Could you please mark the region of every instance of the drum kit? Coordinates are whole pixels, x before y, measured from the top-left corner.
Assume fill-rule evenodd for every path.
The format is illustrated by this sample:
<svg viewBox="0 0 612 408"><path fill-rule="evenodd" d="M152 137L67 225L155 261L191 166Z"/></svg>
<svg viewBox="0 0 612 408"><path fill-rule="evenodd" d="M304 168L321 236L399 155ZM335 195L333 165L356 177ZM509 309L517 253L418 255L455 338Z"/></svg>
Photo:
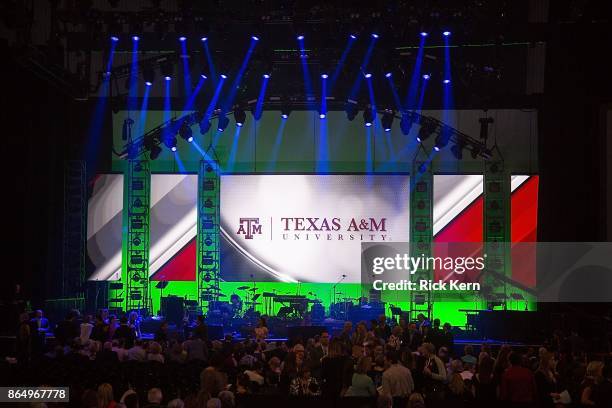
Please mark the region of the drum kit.
<svg viewBox="0 0 612 408"><path fill-rule="evenodd" d="M244 285L237 288L241 293L231 293L229 301L219 300L220 298L224 298L228 297L217 288L211 287L207 288L203 293L203 298L208 301L208 317L220 319L226 321L230 319L259 317L259 312L255 312L255 307L261 304L258 300L261 294L257 293L258 289L254 283L252 287Z"/></svg>

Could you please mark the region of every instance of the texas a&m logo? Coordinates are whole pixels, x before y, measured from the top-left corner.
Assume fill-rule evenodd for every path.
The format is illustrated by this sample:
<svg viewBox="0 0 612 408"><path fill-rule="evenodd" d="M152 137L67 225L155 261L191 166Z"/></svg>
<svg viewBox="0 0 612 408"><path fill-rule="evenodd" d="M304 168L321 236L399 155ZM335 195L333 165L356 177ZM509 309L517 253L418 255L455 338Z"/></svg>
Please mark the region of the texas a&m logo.
<svg viewBox="0 0 612 408"><path fill-rule="evenodd" d="M259 218L240 218L240 224L237 233L239 236L240 234L245 235L245 239L253 239L253 235L258 234L258 235L262 234L262 225L259 224Z"/></svg>

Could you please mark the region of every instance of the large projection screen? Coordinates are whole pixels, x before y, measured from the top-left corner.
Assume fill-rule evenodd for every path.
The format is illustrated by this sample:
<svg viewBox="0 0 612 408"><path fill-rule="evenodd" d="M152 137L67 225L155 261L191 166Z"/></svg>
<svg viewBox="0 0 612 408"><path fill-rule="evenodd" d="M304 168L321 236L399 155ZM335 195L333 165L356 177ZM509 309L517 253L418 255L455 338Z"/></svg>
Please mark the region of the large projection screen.
<svg viewBox="0 0 612 408"><path fill-rule="evenodd" d="M406 174L268 175L250 175L222 175L221 180L221 278L228 282L254 281L303 282L360 282L360 246L362 242L409 241L409 220L410 178ZM195 250L197 187L197 174L154 174L152 178L150 275L153 280L188 281L195 279ZM121 231L123 195L123 176L109 174L98 177L89 205L88 224L88 253L92 265L90 280L118 279L121 269ZM439 242L478 242L482 240L482 175L434 175L434 241ZM512 195L512 242L536 241L537 213L537 176L516 175L511 177Z"/></svg>

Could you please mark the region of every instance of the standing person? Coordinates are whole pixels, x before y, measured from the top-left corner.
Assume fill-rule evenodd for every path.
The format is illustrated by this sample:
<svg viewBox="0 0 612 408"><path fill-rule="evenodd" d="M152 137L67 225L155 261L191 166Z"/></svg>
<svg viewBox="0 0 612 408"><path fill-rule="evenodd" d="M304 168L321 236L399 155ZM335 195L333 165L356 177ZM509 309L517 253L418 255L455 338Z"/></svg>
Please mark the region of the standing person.
<svg viewBox="0 0 612 408"><path fill-rule="evenodd" d="M154 340L160 344L165 351L168 347L169 338L168 335L168 324L166 321L162 321L158 330L157 329L154 335Z"/></svg>
<svg viewBox="0 0 612 408"><path fill-rule="evenodd" d="M533 373L528 369L521 366L521 356L517 353L510 353L508 360L511 366L501 375L500 395L500 399L508 403L509 407L525 407L533 404L536 398L536 386Z"/></svg>
<svg viewBox="0 0 612 408"><path fill-rule="evenodd" d="M424 341L431 343L435 346L436 350L439 350L442 345L443 339L443 333L440 327L440 319L433 319L433 326L428 330L426 335Z"/></svg>
<svg viewBox="0 0 612 408"><path fill-rule="evenodd" d="M431 324L430 320L426 318L424 314L420 313L417 316L417 320L416 327L419 332L424 336L424 328L428 328L432 325Z"/></svg>
<svg viewBox="0 0 612 408"><path fill-rule="evenodd" d="M382 313L378 318L378 323L375 329L374 330L376 337L384 339L385 341L390 337L391 333L391 329L388 325L386 320L386 316Z"/></svg>
<svg viewBox="0 0 612 408"><path fill-rule="evenodd" d="M453 355L454 345L454 336L452 332L452 328L451 324L447 322L443 326L443 330L441 342L442 346L446 347Z"/></svg>
<svg viewBox="0 0 612 408"><path fill-rule="evenodd" d="M312 373L315 377L320 378L320 374L321 362L324 357L328 355L329 347L329 334L327 331L323 331L319 337L319 340L308 350L307 361L312 370Z"/></svg>
<svg viewBox="0 0 612 408"><path fill-rule="evenodd" d="M141 337L140 324L140 317L138 313L139 312L133 311L129 313L128 325L133 329L136 338L140 339Z"/></svg>
<svg viewBox="0 0 612 408"><path fill-rule="evenodd" d="M603 382L603 372L604 364L600 361L592 361L587 365L585 378L581 386L580 403L584 406L597 406L596 402L598 398L597 392Z"/></svg>
<svg viewBox="0 0 612 408"><path fill-rule="evenodd" d="M486 408L494 406L495 402L497 399L497 385L494 380L494 372L493 374L494 361L490 356L484 355L480 361L478 368L478 372L472 377L475 393L476 406L480 408Z"/></svg>
<svg viewBox="0 0 612 408"><path fill-rule="evenodd" d="M321 361L321 378L322 382L321 387L323 397L336 398L342 395L346 390L350 383L352 375L352 361L343 351L344 344L342 339L335 338L330 342L329 349L329 354Z"/></svg>
<svg viewBox="0 0 612 408"><path fill-rule="evenodd" d="M118 405L114 400L113 389L111 385L107 383L103 383L98 387L97 392L97 408L114 408Z"/></svg>
<svg viewBox="0 0 612 408"><path fill-rule="evenodd" d="M119 322L116 316L117 315L111 314L108 319L108 339L113 339L116 331L119 326Z"/></svg>
<svg viewBox="0 0 612 408"><path fill-rule="evenodd" d="M255 339L258 341L262 341L266 339L268 337L269 333L265 317L260 317L258 320L257 326L254 330L255 335Z"/></svg>
<svg viewBox="0 0 612 408"><path fill-rule="evenodd" d="M39 309L35 311L35 315L30 322L31 328L32 346L32 350L33 354L42 354L45 347L46 341L46 334L49 328L49 324L48 320L44 316L43 311Z"/></svg>
<svg viewBox="0 0 612 408"><path fill-rule="evenodd" d="M367 333L367 328L365 322L358 322L355 332L352 337L351 341L353 346L357 345L358 346L363 346L364 342L366 341Z"/></svg>
<svg viewBox="0 0 612 408"><path fill-rule="evenodd" d="M122 339L125 345L125 348L130 349L134 344L136 337L134 328L129 325L127 317L123 316L121 319L119 328L116 331L114 335L115 339Z"/></svg>
<svg viewBox="0 0 612 408"><path fill-rule="evenodd" d="M402 344L402 329L400 325L396 326L392 329L391 334L387 342L387 347L389 347L395 350L399 351Z"/></svg>
<svg viewBox="0 0 612 408"><path fill-rule="evenodd" d="M383 372L382 379L382 393L393 397L408 398L414 389L414 384L410 370L402 365L399 361L399 353L394 350L389 350L385 356L385 364L388 368Z"/></svg>
<svg viewBox="0 0 612 408"><path fill-rule="evenodd" d="M296 378L293 379L290 385L289 394L295 396L318 396L321 392L318 383L315 378L311 376L311 372L308 365L303 365Z"/></svg>
<svg viewBox="0 0 612 408"><path fill-rule="evenodd" d="M104 341L115 338L115 336L111 337L109 335L109 326L105 323L102 314L97 314L95 320L90 337L90 338L96 341L104 342Z"/></svg>
<svg viewBox="0 0 612 408"><path fill-rule="evenodd" d="M93 330L93 324L91 323L92 317L91 315L86 315L80 325L80 340L81 344L84 344L89 340Z"/></svg>
<svg viewBox="0 0 612 408"><path fill-rule="evenodd" d="M415 351L419 348L422 343L422 336L415 323L409 323L407 332L403 332L403 345L407 346L411 351Z"/></svg>
<svg viewBox="0 0 612 408"><path fill-rule="evenodd" d="M369 397L376 396L377 393L376 388L372 379L368 374L372 367L372 358L365 356L360 358L356 366L355 372L352 377L351 385L344 396L354 396Z"/></svg>
<svg viewBox="0 0 612 408"><path fill-rule="evenodd" d="M424 358L423 376L425 395L426 400L432 404L436 404L444 399L445 395L445 382L447 378L446 369L444 364L436 354L435 346L431 343L426 342L421 345L420 351Z"/></svg>
<svg viewBox="0 0 612 408"><path fill-rule="evenodd" d="M352 326L353 326L351 321L346 321L343 326L343 330L337 337L341 342L344 353L350 353L352 346Z"/></svg>
<svg viewBox="0 0 612 408"><path fill-rule="evenodd" d="M58 323L55 331L55 335L58 345L67 345L80 335L79 324L76 320L79 314L77 310L70 310L67 314L64 320Z"/></svg>
<svg viewBox="0 0 612 408"><path fill-rule="evenodd" d="M16 339L17 359L20 363L24 363L29 361L31 355L32 343L32 338L30 321L29 316L27 312L22 312L20 316Z"/></svg>
<svg viewBox="0 0 612 408"><path fill-rule="evenodd" d="M552 353L547 352L540 356L540 359L538 367L535 373L535 379L536 385L538 406L542 408L554 408L554 403L551 394L556 393L557 391L557 375L555 371L554 359Z"/></svg>
<svg viewBox="0 0 612 408"><path fill-rule="evenodd" d="M202 315L198 315L196 319L196 325L193 330L193 337L195 338L199 338L205 342L209 341L208 340L208 332L207 327L204 321L204 316Z"/></svg>

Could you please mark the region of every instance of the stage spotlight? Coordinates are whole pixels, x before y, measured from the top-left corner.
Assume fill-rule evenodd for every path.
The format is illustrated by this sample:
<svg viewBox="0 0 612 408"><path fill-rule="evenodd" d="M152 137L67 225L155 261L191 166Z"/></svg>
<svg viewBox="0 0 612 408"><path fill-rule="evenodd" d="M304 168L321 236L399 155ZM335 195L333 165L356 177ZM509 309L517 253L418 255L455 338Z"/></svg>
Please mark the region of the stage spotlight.
<svg viewBox="0 0 612 408"><path fill-rule="evenodd" d="M449 31L444 31L442 34L445 36L450 36L451 34L451 32Z"/></svg>
<svg viewBox="0 0 612 408"><path fill-rule="evenodd" d="M436 125L435 123L425 119L425 123L421 123L421 126L419 130L418 135L416 139L418 142L422 142L429 138L435 131L436 129Z"/></svg>
<svg viewBox="0 0 612 408"><path fill-rule="evenodd" d="M143 77L145 81L145 85L150 86L151 86L154 81L155 75L155 71L152 66L146 65L148 66L143 67Z"/></svg>
<svg viewBox="0 0 612 408"><path fill-rule="evenodd" d="M174 64L170 61L166 59L161 63L160 64L160 71L165 80L170 80L173 74L174 68Z"/></svg>
<svg viewBox="0 0 612 408"><path fill-rule="evenodd" d="M443 84L449 84L451 82L450 79L444 79L443 82Z"/></svg>
<svg viewBox="0 0 612 408"><path fill-rule="evenodd" d="M385 75L386 78L391 78L392 76L392 72L387 72Z"/></svg>
<svg viewBox="0 0 612 408"><path fill-rule="evenodd" d="M218 117L218 126L217 130L220 132L223 132L227 127L229 123L229 119L223 114Z"/></svg>
<svg viewBox="0 0 612 408"><path fill-rule="evenodd" d="M325 119L326 118L326 114L321 112L319 115L320 120L321 119Z"/></svg>
<svg viewBox="0 0 612 408"><path fill-rule="evenodd" d="M184 36L180 36L179 39L180 42L182 42L186 41L186 37Z"/></svg>
<svg viewBox="0 0 612 408"><path fill-rule="evenodd" d="M374 115L372 111L372 108L368 106L364 111L363 113L364 125L367 127L371 127L373 123L374 119Z"/></svg>
<svg viewBox="0 0 612 408"><path fill-rule="evenodd" d="M241 127L244 125L246 118L246 112L241 108L236 108L234 111L234 117L236 124L237 127Z"/></svg>
<svg viewBox="0 0 612 408"><path fill-rule="evenodd" d="M471 156L473 159L477 159L481 152L481 150L478 146L474 145L473 145L471 149Z"/></svg>
<svg viewBox="0 0 612 408"><path fill-rule="evenodd" d="M447 146L449 142L451 133L451 129L446 127L444 127L436 137L434 148L435 151L439 151L443 148Z"/></svg>
<svg viewBox="0 0 612 408"><path fill-rule="evenodd" d="M192 131L190 126L185 122L184 121L179 129L179 135L180 137L188 142L192 142L193 140Z"/></svg>
<svg viewBox="0 0 612 408"><path fill-rule="evenodd" d="M370 73L366 73L364 74L365 78L366 78L368 79L372 77L372 74Z"/></svg>
<svg viewBox="0 0 612 408"><path fill-rule="evenodd" d="M297 40L300 41L302 41L304 39L304 35L301 34L297 36Z"/></svg>
<svg viewBox="0 0 612 408"><path fill-rule="evenodd" d="M465 146L463 143L458 142L458 143L452 146L451 149L450 149L453 155L457 160L461 160L463 157L463 150Z"/></svg>
<svg viewBox="0 0 612 408"><path fill-rule="evenodd" d="M270 78L270 74L266 73L264 75L263 73L263 78L268 79Z"/></svg>
<svg viewBox="0 0 612 408"><path fill-rule="evenodd" d="M394 114L393 110L387 109L383 112L381 119L381 123L385 132L390 132L392 128L392 124L394 119Z"/></svg>
<svg viewBox="0 0 612 408"><path fill-rule="evenodd" d="M371 36L373 39L378 39L379 37L380 36L376 33L372 33Z"/></svg>
<svg viewBox="0 0 612 408"><path fill-rule="evenodd" d="M202 120L199 124L200 130L200 134L204 135L205 134L208 132L211 126L211 124L210 120Z"/></svg>
<svg viewBox="0 0 612 408"><path fill-rule="evenodd" d="M113 35L112 37L111 35L111 41L114 42L118 42L119 40L119 38L118 37Z"/></svg>
<svg viewBox="0 0 612 408"><path fill-rule="evenodd" d="M421 37L425 37L429 34L428 33L424 31L420 33Z"/></svg>
<svg viewBox="0 0 612 408"><path fill-rule="evenodd" d="M209 39L206 37L201 37L201 41L204 42L205 42Z"/></svg>
<svg viewBox="0 0 612 408"><path fill-rule="evenodd" d="M152 145L150 149L150 159L153 160L157 159L162 150L158 145Z"/></svg>
<svg viewBox="0 0 612 408"><path fill-rule="evenodd" d="M350 121L354 120L358 112L358 109L357 102L350 99L349 99L346 104L345 106L345 110L347 118Z"/></svg>
<svg viewBox="0 0 612 408"><path fill-rule="evenodd" d="M219 76L223 79L227 79L227 75L226 74L222 74Z"/></svg>
<svg viewBox="0 0 612 408"><path fill-rule="evenodd" d="M349 35L350 39L354 40L358 38L357 37L355 34L351 34Z"/></svg>
<svg viewBox="0 0 612 408"><path fill-rule="evenodd" d="M258 41L259 41L259 37L255 35L254 34L251 38L253 39L251 40Z"/></svg>
<svg viewBox="0 0 612 408"><path fill-rule="evenodd" d="M289 116L291 112L291 109L289 105L286 102L281 105L281 118L283 119L287 119Z"/></svg>
<svg viewBox="0 0 612 408"><path fill-rule="evenodd" d="M140 37L135 35L136 36L132 36L132 40L135 41L135 42L140 40Z"/></svg>
<svg viewBox="0 0 612 408"><path fill-rule="evenodd" d="M164 141L165 146L173 151L176 151L176 147L177 141L176 137L172 135L167 135L164 139L163 143Z"/></svg>
<svg viewBox="0 0 612 408"><path fill-rule="evenodd" d="M207 79L207 76L204 74L202 74L200 75L202 79Z"/></svg>
<svg viewBox="0 0 612 408"><path fill-rule="evenodd" d="M414 121L413 122L412 114L409 112L404 112L400 120L400 128L401 130L403 135L409 135L411 129Z"/></svg>
<svg viewBox="0 0 612 408"><path fill-rule="evenodd" d="M321 73L321 77L322 79L326 79L328 78L328 74L324 73L322 75Z"/></svg>
<svg viewBox="0 0 612 408"><path fill-rule="evenodd" d="M423 74L422 78L425 80L429 80L431 77L431 75L429 74Z"/></svg>

